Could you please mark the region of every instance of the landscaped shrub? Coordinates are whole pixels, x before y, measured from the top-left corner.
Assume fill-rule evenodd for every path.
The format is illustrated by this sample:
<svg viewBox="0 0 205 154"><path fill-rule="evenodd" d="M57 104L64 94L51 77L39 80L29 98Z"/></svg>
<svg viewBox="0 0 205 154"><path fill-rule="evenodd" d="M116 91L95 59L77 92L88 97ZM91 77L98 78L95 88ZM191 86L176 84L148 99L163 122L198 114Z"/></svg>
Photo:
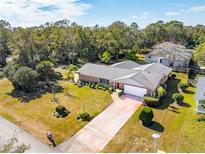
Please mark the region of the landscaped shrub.
<svg viewBox="0 0 205 154"><path fill-rule="evenodd" d="M86 121L90 121L92 118L89 113L85 112L78 114L77 119L78 120Z"/></svg>
<svg viewBox="0 0 205 154"><path fill-rule="evenodd" d="M81 82L81 81L77 83L78 88L79 87L82 87L83 86Z"/></svg>
<svg viewBox="0 0 205 154"><path fill-rule="evenodd" d="M66 117L70 112L63 106L60 105L56 107L56 111L54 112L54 116L58 118L61 117Z"/></svg>
<svg viewBox="0 0 205 154"><path fill-rule="evenodd" d="M102 85L96 85L96 89L103 90L105 91L107 89Z"/></svg>
<svg viewBox="0 0 205 154"><path fill-rule="evenodd" d="M160 87L158 90L158 97L159 99L165 97L167 95L167 91L161 86Z"/></svg>
<svg viewBox="0 0 205 154"><path fill-rule="evenodd" d="M171 74L171 76L174 80L176 78L176 74Z"/></svg>
<svg viewBox="0 0 205 154"><path fill-rule="evenodd" d="M144 96L143 98L143 102L148 106L156 106L160 105L160 102L158 98L148 97L150 96Z"/></svg>
<svg viewBox="0 0 205 154"><path fill-rule="evenodd" d="M173 100L178 103L180 103L184 100L184 96L179 93L176 93L172 95Z"/></svg>
<svg viewBox="0 0 205 154"><path fill-rule="evenodd" d="M189 84L187 83L179 83L178 85L178 89L179 87L183 92L186 91L187 88L189 88Z"/></svg>
<svg viewBox="0 0 205 154"><path fill-rule="evenodd" d="M111 93L113 92L113 88L111 87L110 86L108 90L110 94Z"/></svg>
<svg viewBox="0 0 205 154"><path fill-rule="evenodd" d="M124 91L120 89L116 89L116 93L117 93L119 97L123 95L124 93Z"/></svg>
<svg viewBox="0 0 205 154"><path fill-rule="evenodd" d="M141 112L139 118L139 120L141 120L143 124L143 125L148 126L152 124L152 120L154 117L153 111L149 108L148 107L144 107Z"/></svg>
<svg viewBox="0 0 205 154"><path fill-rule="evenodd" d="M3 71L1 72L0 70L0 79L4 77L4 72Z"/></svg>

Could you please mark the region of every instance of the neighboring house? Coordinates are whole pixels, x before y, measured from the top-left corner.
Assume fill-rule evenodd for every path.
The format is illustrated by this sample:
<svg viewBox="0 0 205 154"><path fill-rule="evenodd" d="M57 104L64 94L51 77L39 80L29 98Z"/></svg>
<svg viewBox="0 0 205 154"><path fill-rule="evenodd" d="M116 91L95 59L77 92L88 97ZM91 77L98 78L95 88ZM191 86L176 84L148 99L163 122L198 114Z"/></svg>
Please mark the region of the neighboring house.
<svg viewBox="0 0 205 154"><path fill-rule="evenodd" d="M196 88L197 88L195 97L197 102L197 113L205 113L205 77L199 77L198 82Z"/></svg>
<svg viewBox="0 0 205 154"><path fill-rule="evenodd" d="M125 94L128 94L142 97L146 94L147 94L151 95L160 85L165 83L168 78L168 76L172 70L172 69L159 63L155 63L143 65L140 65L132 61L124 61L110 66L104 65L94 64L88 63L81 67L76 73L74 78L75 82L81 81L85 81L94 82L101 84L106 84L111 86L116 89L116 88L123 89Z"/></svg>
<svg viewBox="0 0 205 154"><path fill-rule="evenodd" d="M170 67L171 67L175 70L186 69L189 65L189 63L192 57L192 50L188 49L185 48L187 47L180 45L174 44L170 42L166 42L159 44L153 47L153 51L145 56L145 62L148 63L158 62Z"/></svg>

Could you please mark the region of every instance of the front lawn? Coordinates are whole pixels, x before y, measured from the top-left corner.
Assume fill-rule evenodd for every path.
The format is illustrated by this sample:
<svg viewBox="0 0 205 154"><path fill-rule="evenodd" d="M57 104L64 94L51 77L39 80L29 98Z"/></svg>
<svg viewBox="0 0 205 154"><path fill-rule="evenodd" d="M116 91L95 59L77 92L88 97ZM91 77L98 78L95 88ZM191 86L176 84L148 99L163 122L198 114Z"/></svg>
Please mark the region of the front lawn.
<svg viewBox="0 0 205 154"><path fill-rule="evenodd" d="M153 107L154 115L154 125L150 128L144 127L138 122L138 118L140 110L136 111L136 112L129 120L113 139L103 150L103 152L153 152L153 141L151 137L152 133L157 133L161 134L161 138L159 140L159 149L168 152L205 152L205 140L204 136L205 132L205 116L201 116L196 114L196 103L194 99L194 94L196 89L192 87L189 88L187 93L183 94L185 98L183 106L175 105L172 104L173 101L171 97L173 93L177 92L177 84L180 82L187 82L187 74L178 73L176 80L169 80L168 83L169 90L168 95L163 101L163 105L155 109Z"/></svg>
<svg viewBox="0 0 205 154"><path fill-rule="evenodd" d="M56 98L58 98L59 103L55 103L51 102L52 97L52 93L46 93L26 103L25 102L21 102L19 98L10 95L13 89L11 82L6 79L2 79L0 82L0 115L11 121L19 126L24 129L32 135L44 142L48 143L46 136L46 131L52 131L55 139L58 144L67 139L76 133L79 129L83 127L87 122L79 121L76 120L76 117L79 112L87 112L94 116L98 114L107 107L109 106L112 100L108 92L97 90L91 89L87 87L82 87L80 88L73 84L66 81L59 81L59 85L63 88L62 92L56 93ZM65 118L55 118L52 113L58 105L62 105L66 107L71 113ZM67 90L70 96L65 95L65 86Z"/></svg>

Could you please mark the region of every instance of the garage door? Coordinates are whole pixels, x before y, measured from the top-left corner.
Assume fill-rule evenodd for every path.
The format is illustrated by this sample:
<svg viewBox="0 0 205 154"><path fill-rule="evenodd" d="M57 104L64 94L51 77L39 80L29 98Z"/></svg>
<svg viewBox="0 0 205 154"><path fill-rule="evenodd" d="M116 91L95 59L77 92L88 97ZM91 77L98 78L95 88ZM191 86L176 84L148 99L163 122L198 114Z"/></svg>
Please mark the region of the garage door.
<svg viewBox="0 0 205 154"><path fill-rule="evenodd" d="M124 93L127 94L133 95L136 96L143 97L146 93L147 95L147 89L142 88L138 87L136 87L128 85L124 85Z"/></svg>

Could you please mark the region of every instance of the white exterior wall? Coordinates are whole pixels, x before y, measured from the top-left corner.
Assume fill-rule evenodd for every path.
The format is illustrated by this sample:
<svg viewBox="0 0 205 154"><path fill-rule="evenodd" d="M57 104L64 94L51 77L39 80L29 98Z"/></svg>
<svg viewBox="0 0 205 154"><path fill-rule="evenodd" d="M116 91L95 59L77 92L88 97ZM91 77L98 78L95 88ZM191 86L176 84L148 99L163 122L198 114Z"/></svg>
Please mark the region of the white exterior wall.
<svg viewBox="0 0 205 154"><path fill-rule="evenodd" d="M152 63L159 62L161 58L164 58L162 57L158 57L146 55L145 58L145 62L148 63Z"/></svg>
<svg viewBox="0 0 205 154"><path fill-rule="evenodd" d="M78 73L74 73L74 82L77 83L78 83L79 79L79 74Z"/></svg>
<svg viewBox="0 0 205 154"><path fill-rule="evenodd" d="M197 100L197 108L196 109L197 113L200 113L205 114L205 109L201 106L205 101L204 99L204 101L200 100Z"/></svg>
<svg viewBox="0 0 205 154"><path fill-rule="evenodd" d="M170 65L171 62L167 59L163 58L161 61L161 63L167 66L171 66Z"/></svg>
<svg viewBox="0 0 205 154"><path fill-rule="evenodd" d="M173 64L174 67L185 67L186 66L186 62L181 60L175 60Z"/></svg>

